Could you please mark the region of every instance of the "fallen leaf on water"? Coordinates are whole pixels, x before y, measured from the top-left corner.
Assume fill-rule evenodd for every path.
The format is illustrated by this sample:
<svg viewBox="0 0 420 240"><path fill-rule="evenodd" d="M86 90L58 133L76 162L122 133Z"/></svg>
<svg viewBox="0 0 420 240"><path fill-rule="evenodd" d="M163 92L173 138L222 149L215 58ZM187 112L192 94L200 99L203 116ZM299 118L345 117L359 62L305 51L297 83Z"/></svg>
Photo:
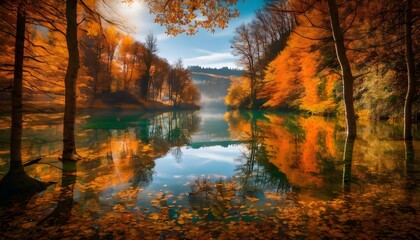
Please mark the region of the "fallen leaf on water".
<svg viewBox="0 0 420 240"><path fill-rule="evenodd" d="M245 198L252 202L260 200L258 198L250 197L246 196Z"/></svg>
<svg viewBox="0 0 420 240"><path fill-rule="evenodd" d="M159 218L159 214L155 213L152 213L149 218L154 220L158 220Z"/></svg>

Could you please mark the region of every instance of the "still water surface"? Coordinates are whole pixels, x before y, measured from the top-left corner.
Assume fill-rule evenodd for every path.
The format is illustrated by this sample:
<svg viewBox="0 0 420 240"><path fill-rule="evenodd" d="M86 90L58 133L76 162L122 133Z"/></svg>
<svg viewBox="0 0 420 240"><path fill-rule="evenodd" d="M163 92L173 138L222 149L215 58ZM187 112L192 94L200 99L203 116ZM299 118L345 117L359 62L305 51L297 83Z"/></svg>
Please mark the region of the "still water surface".
<svg viewBox="0 0 420 240"><path fill-rule="evenodd" d="M380 207L390 205L413 210L415 220L419 193L418 182L420 145L418 141L407 143L401 140L402 129L400 125L380 122L376 123L359 123L359 136L354 142L346 141L344 123L336 119L301 115L285 112L243 111L227 111L215 107L198 111L182 111L157 114L125 112L85 112L78 117L77 136L79 154L84 158L77 163L77 173L63 174L58 159L61 149L61 133L60 116L50 115L31 115L27 118L24 133L24 162L37 157L42 157L42 162L24 169L31 177L46 182L56 182L45 191L34 196L26 206L33 222L46 223L54 211L65 217L67 226L85 224L85 232L80 236L115 237L114 230L108 226L127 220L124 224L157 224L171 224L180 229L174 236L188 238L188 233L182 232L184 226L205 222L220 223L244 221L249 223L263 221L265 217L280 216L274 220L287 229L274 232L278 238L283 233L290 237L306 235L298 223L295 231L287 232L289 219L281 224L282 214L289 217L285 211L296 208L303 209L316 208L321 218L329 214L327 205L338 204L348 195L363 202L354 204L357 212L357 207L371 206L374 212L378 212L375 203L369 202L373 197L386 200ZM8 136L7 119L3 119L4 126L0 131L0 177L6 174L8 167ZM123 234L148 237L142 233L120 230ZM383 237L382 229L365 236L372 237ZM346 228L357 228L349 223L351 216L347 216ZM30 229L36 226L27 222L22 225ZM418 221L409 219L406 223L416 225ZM419 130L415 127L415 137L419 140ZM341 236L323 232L326 237ZM415 235L419 233L418 227L412 227ZM135 214L135 218L126 220L130 214ZM154 222L141 221L142 217ZM214 237L220 237L219 233L212 233ZM398 199L392 199L393 194L398 195Z"/></svg>

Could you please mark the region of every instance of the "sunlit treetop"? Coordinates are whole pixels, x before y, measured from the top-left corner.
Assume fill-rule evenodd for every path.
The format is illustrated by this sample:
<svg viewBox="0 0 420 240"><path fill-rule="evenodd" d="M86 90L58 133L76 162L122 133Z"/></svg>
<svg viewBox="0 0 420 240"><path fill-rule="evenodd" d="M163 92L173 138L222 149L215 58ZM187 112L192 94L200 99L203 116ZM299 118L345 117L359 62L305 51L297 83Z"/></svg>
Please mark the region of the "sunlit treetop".
<svg viewBox="0 0 420 240"><path fill-rule="evenodd" d="M150 12L155 15L155 22L166 27L166 33L175 36L179 34L184 33L191 35L196 33L200 27L206 29L214 33L216 28L225 29L230 19L235 18L239 16L239 12L235 6L238 0L182 0L184 1L176 0L145 0L146 4L149 6ZM126 0L127 3L134 0Z"/></svg>

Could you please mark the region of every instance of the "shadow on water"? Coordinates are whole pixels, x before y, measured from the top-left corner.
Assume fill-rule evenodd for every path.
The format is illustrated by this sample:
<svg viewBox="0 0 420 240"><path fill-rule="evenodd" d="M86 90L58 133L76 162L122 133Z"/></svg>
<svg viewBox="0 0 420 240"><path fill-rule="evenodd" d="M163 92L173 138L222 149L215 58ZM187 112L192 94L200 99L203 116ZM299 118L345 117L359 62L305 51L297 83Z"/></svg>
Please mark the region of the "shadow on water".
<svg viewBox="0 0 420 240"><path fill-rule="evenodd" d="M29 176L25 171L24 166L19 167L9 171L0 181L0 226L6 227L10 222L17 221L22 221L19 219L26 219L30 220L32 217L27 215L26 210L28 204L35 195L46 190L49 186L53 184L52 182L43 182Z"/></svg>
<svg viewBox="0 0 420 240"><path fill-rule="evenodd" d="M11 201L15 199L22 199L25 201L29 200L35 194L43 191L51 184L42 182L31 177L27 174L22 166L21 168L10 171L0 180L0 201L4 202Z"/></svg>
<svg viewBox="0 0 420 240"><path fill-rule="evenodd" d="M61 175L61 186L60 193L58 197L58 201L56 206L54 210L47 216L36 225L46 224L48 226L62 226L66 225L69 221L74 202L73 197L74 186L76 182L77 176L77 163L74 161L63 161L63 167Z"/></svg>

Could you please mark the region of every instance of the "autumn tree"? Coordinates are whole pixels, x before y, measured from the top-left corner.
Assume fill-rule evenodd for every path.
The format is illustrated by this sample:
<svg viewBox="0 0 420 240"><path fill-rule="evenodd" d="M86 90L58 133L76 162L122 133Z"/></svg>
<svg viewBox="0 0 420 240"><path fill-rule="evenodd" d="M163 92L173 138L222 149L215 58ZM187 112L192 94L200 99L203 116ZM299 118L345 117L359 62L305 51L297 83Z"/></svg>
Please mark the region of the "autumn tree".
<svg viewBox="0 0 420 240"><path fill-rule="evenodd" d="M185 88L192 80L191 81L191 76L189 76L188 71L184 68L183 63L181 59L179 59L172 68L168 80L170 85L169 92L171 99L174 103L174 106L180 106L182 94Z"/></svg>
<svg viewBox="0 0 420 240"><path fill-rule="evenodd" d="M157 38L151 33L149 33L146 38L146 40L144 44L145 50L144 54L142 57L143 62L145 66L144 72L141 80L140 81L140 95L141 99L147 101L149 97L149 92L151 80L151 69L156 57L156 54L158 50L157 45Z"/></svg>
<svg viewBox="0 0 420 240"><path fill-rule="evenodd" d="M27 1L20 1L17 5L16 29L15 46L15 55L13 76L12 101L12 112L10 146L10 171L23 171L22 164L21 147L22 149L22 115L23 107L22 96L23 74L24 55L25 37L26 15Z"/></svg>
<svg viewBox="0 0 420 240"><path fill-rule="evenodd" d="M412 38L412 32L413 16L412 18L413 10L413 0L406 0L405 15L405 54L407 70L407 92L405 100L404 109L404 139L408 140L412 140L412 134L411 130L412 126L412 105L416 90L415 67Z"/></svg>
<svg viewBox="0 0 420 240"><path fill-rule="evenodd" d="M21 146L23 106L23 101L24 95L28 96L27 91L42 91L40 84L48 84L46 75L50 73L42 68L51 63L45 60L47 51L45 47L39 44L39 32L32 28L32 25L37 22L43 12L36 10L45 4L45 1L35 2L22 0L20 1L6 1L2 4L0 9L1 13L0 23L2 27L0 40L2 41L2 55L0 63L0 77L1 81L7 81L11 80L10 85L1 91L6 91L11 88L11 110L12 114L11 129L11 169L19 169L22 167L21 150ZM16 23L10 22L10 18L16 19ZM42 10L46 11L51 10L47 8Z"/></svg>
<svg viewBox="0 0 420 240"><path fill-rule="evenodd" d="M66 39L68 55L68 63L65 78L65 106L64 113L63 136L63 148L62 159L63 161L75 160L77 157L75 137L74 130L75 132L76 104L76 87L77 77L80 65L78 40L77 31L78 26L77 19L77 0L66 0L66 19L67 23L66 32Z"/></svg>
<svg viewBox="0 0 420 240"><path fill-rule="evenodd" d="M101 76L104 76L101 72L104 66L103 61L103 55L105 51L105 43L103 34L99 33L95 31L93 33L92 31L85 34L83 34L81 41L84 41L85 47L82 58L84 65L86 65L88 69L88 74L93 78L92 85L92 98L94 99L103 87L101 83Z"/></svg>
<svg viewBox="0 0 420 240"><path fill-rule="evenodd" d="M346 48L344 44L344 36L343 31L340 25L340 22L338 8L335 0L327 0L329 11L331 24L331 28L334 39L336 51L337 58L340 64L342 73L343 89L343 95L345 107L346 118L347 134L348 138L352 139L356 137L357 133L356 126L356 119L353 100L354 102L353 93L354 77L352 71L346 52Z"/></svg>
<svg viewBox="0 0 420 240"><path fill-rule="evenodd" d="M129 89L126 85L128 85L129 72L135 66L132 66L134 61L132 61L133 57L134 40L133 39L130 35L125 35L122 39L120 44L119 53L119 59L122 63L122 70L123 76L122 83L122 87L120 87L120 84L117 84L117 91Z"/></svg>
<svg viewBox="0 0 420 240"><path fill-rule="evenodd" d="M105 30L104 39L105 37L106 58L107 62L106 73L106 78L104 82L104 90L107 92L111 92L112 89L113 77L112 73L114 60L117 47L119 45L120 41L120 34L117 30L116 27L111 25L108 29Z"/></svg>
<svg viewBox="0 0 420 240"><path fill-rule="evenodd" d="M164 86L168 81L167 80L169 76L170 66L166 59L157 58L155 63L154 65L154 69L153 73L151 77L152 93L152 98L157 98L162 99L162 94Z"/></svg>
<svg viewBox="0 0 420 240"><path fill-rule="evenodd" d="M257 41L252 35L255 30L249 25L242 24L235 31L235 35L232 41L233 54L240 57L240 63L244 66L246 70L246 74L250 81L250 108L254 108L257 94L257 83L258 78L257 73L257 60L259 52L258 49Z"/></svg>
<svg viewBox="0 0 420 240"><path fill-rule="evenodd" d="M49 184L44 183L30 177L25 173L24 166L38 162L40 160L38 159L22 165L22 148L23 102L22 98L23 90L23 86L25 50L25 37L28 9L31 5L25 0L15 2L13 1L5 1L4 4L11 8L15 14L16 22L14 29L15 34L13 74L12 96L11 98L12 106L11 121L10 144L10 165L8 173L0 181L0 199L10 199L16 195L20 195L28 199L35 193L45 190ZM2 23L5 20L2 16L0 19ZM5 32L9 34L11 32Z"/></svg>
<svg viewBox="0 0 420 240"><path fill-rule="evenodd" d="M228 88L228 92L225 98L225 104L231 108L242 108L247 106L242 106L247 103L249 99L250 88L248 79L245 77L241 77L239 78L232 78L230 87Z"/></svg>
<svg viewBox="0 0 420 240"><path fill-rule="evenodd" d="M130 55L131 57L131 65L130 63L131 68L130 71L128 79L127 77L127 81L124 85L125 89L123 90L128 91L130 85L133 81L133 78L135 70L136 65L138 65L139 60L141 56L141 53L144 52L144 47L140 42L136 41L133 44L131 49L132 51Z"/></svg>
<svg viewBox="0 0 420 240"><path fill-rule="evenodd" d="M238 17L239 13L235 6L238 0L195 0L191 1L157 0L146 0L145 2L149 6L151 14L155 15L155 22L156 22L166 27L166 33L173 35L177 35L181 33L195 34L199 28L209 29L210 31L214 32L216 27L217 28L225 29L230 19Z"/></svg>
<svg viewBox="0 0 420 240"><path fill-rule="evenodd" d="M244 24L236 28L234 37L231 42L231 46L233 50L233 54L239 57L239 64L243 66L245 70L245 75L249 80L250 91L249 96L249 103L248 107L253 108L258 107L262 104L257 104L257 99L261 90L267 64L275 58L279 52L285 48L285 44L294 25L294 21L290 14L279 9L285 6L286 1L269 1L263 9L256 12L256 16L252 22L248 24Z"/></svg>
<svg viewBox="0 0 420 240"><path fill-rule="evenodd" d="M183 103L198 105L201 99L201 95L199 90L195 84L192 83L194 82L191 82L184 88L183 93L181 99Z"/></svg>

